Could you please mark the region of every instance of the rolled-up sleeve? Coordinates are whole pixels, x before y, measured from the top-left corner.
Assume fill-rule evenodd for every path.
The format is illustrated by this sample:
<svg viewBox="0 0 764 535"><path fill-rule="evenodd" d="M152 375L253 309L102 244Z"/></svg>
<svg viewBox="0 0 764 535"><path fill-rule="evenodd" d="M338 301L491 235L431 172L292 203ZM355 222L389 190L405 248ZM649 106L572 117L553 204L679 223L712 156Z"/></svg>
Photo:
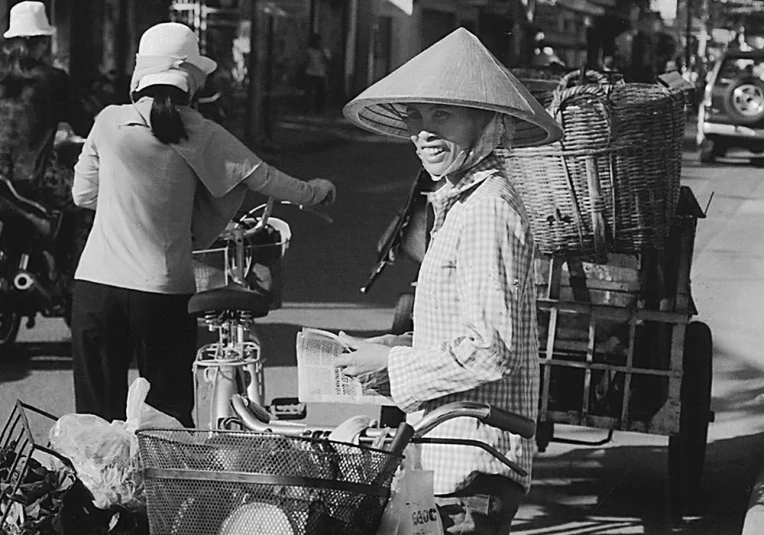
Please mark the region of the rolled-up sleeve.
<svg viewBox="0 0 764 535"><path fill-rule="evenodd" d="M97 201L99 184L99 158L96 143L98 135L98 119L94 125L84 144L77 163L74 168L74 179L72 189L73 202L78 206L95 210L97 205Z"/></svg>
<svg viewBox="0 0 764 535"><path fill-rule="evenodd" d="M454 276L448 280L428 280L431 287L427 292L435 292L441 307L446 295L455 296L457 305L440 310L450 310L458 316L458 328L440 344L421 348L397 347L391 350L388 369L391 383L391 394L397 405L407 412L417 411L424 402L475 388L483 384L499 380L516 366L513 336L517 331L519 293L523 290L531 268L532 247L521 218L511 205L498 198L488 198L470 207L465 213L457 244ZM438 321L437 314L428 312L428 321ZM449 324L454 320L440 318Z"/></svg>

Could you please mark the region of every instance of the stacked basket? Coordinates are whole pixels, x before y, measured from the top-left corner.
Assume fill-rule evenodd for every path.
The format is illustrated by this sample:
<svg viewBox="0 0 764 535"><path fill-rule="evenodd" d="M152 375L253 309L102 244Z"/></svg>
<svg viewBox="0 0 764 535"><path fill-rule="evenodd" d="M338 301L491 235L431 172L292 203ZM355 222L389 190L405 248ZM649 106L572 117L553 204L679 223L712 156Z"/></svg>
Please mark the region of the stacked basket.
<svg viewBox="0 0 764 535"><path fill-rule="evenodd" d="M685 98L682 93L651 84L629 83L593 83L568 87L576 72L560 81L548 110L564 128L563 140L547 146L513 149L508 153L506 161L510 174L514 178L530 216L537 245L542 253L553 254L558 253L600 256L610 252L629 253L662 248L673 218L679 194Z"/></svg>

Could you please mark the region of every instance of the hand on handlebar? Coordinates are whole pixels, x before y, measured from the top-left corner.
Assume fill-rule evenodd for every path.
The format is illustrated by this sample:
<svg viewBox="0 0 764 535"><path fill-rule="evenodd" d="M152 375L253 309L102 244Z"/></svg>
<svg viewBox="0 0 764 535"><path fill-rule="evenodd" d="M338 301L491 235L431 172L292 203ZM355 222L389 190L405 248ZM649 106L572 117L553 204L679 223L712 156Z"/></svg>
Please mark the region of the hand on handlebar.
<svg viewBox="0 0 764 535"><path fill-rule="evenodd" d="M336 197L336 188L333 183L328 180L321 178L316 178L308 181L318 192L318 197L320 200L313 206L320 207L328 207L334 204Z"/></svg>

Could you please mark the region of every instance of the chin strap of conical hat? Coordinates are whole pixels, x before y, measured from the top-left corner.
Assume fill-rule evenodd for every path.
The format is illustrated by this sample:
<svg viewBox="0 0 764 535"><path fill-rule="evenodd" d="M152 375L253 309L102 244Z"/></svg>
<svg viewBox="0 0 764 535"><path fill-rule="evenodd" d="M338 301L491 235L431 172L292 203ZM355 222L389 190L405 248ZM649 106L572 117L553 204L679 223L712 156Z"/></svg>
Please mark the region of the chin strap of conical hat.
<svg viewBox="0 0 764 535"><path fill-rule="evenodd" d="M467 171L479 163L499 146L510 149L516 125L514 118L507 114L496 112L484 128L479 138L470 149L463 150L441 175L430 175L435 182L451 174Z"/></svg>

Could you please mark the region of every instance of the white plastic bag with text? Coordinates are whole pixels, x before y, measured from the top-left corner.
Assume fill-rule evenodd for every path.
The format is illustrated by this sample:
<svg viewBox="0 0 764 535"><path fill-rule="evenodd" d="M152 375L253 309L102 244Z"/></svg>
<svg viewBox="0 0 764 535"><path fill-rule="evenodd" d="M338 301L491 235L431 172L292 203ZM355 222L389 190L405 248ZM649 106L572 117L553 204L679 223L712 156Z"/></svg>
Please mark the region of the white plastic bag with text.
<svg viewBox="0 0 764 535"><path fill-rule="evenodd" d="M435 502L433 488L433 471L420 469L418 461L418 452L414 446L409 446L406 450L406 456L396 476L392 486L392 494L383 514L377 535L443 535L442 523Z"/></svg>

